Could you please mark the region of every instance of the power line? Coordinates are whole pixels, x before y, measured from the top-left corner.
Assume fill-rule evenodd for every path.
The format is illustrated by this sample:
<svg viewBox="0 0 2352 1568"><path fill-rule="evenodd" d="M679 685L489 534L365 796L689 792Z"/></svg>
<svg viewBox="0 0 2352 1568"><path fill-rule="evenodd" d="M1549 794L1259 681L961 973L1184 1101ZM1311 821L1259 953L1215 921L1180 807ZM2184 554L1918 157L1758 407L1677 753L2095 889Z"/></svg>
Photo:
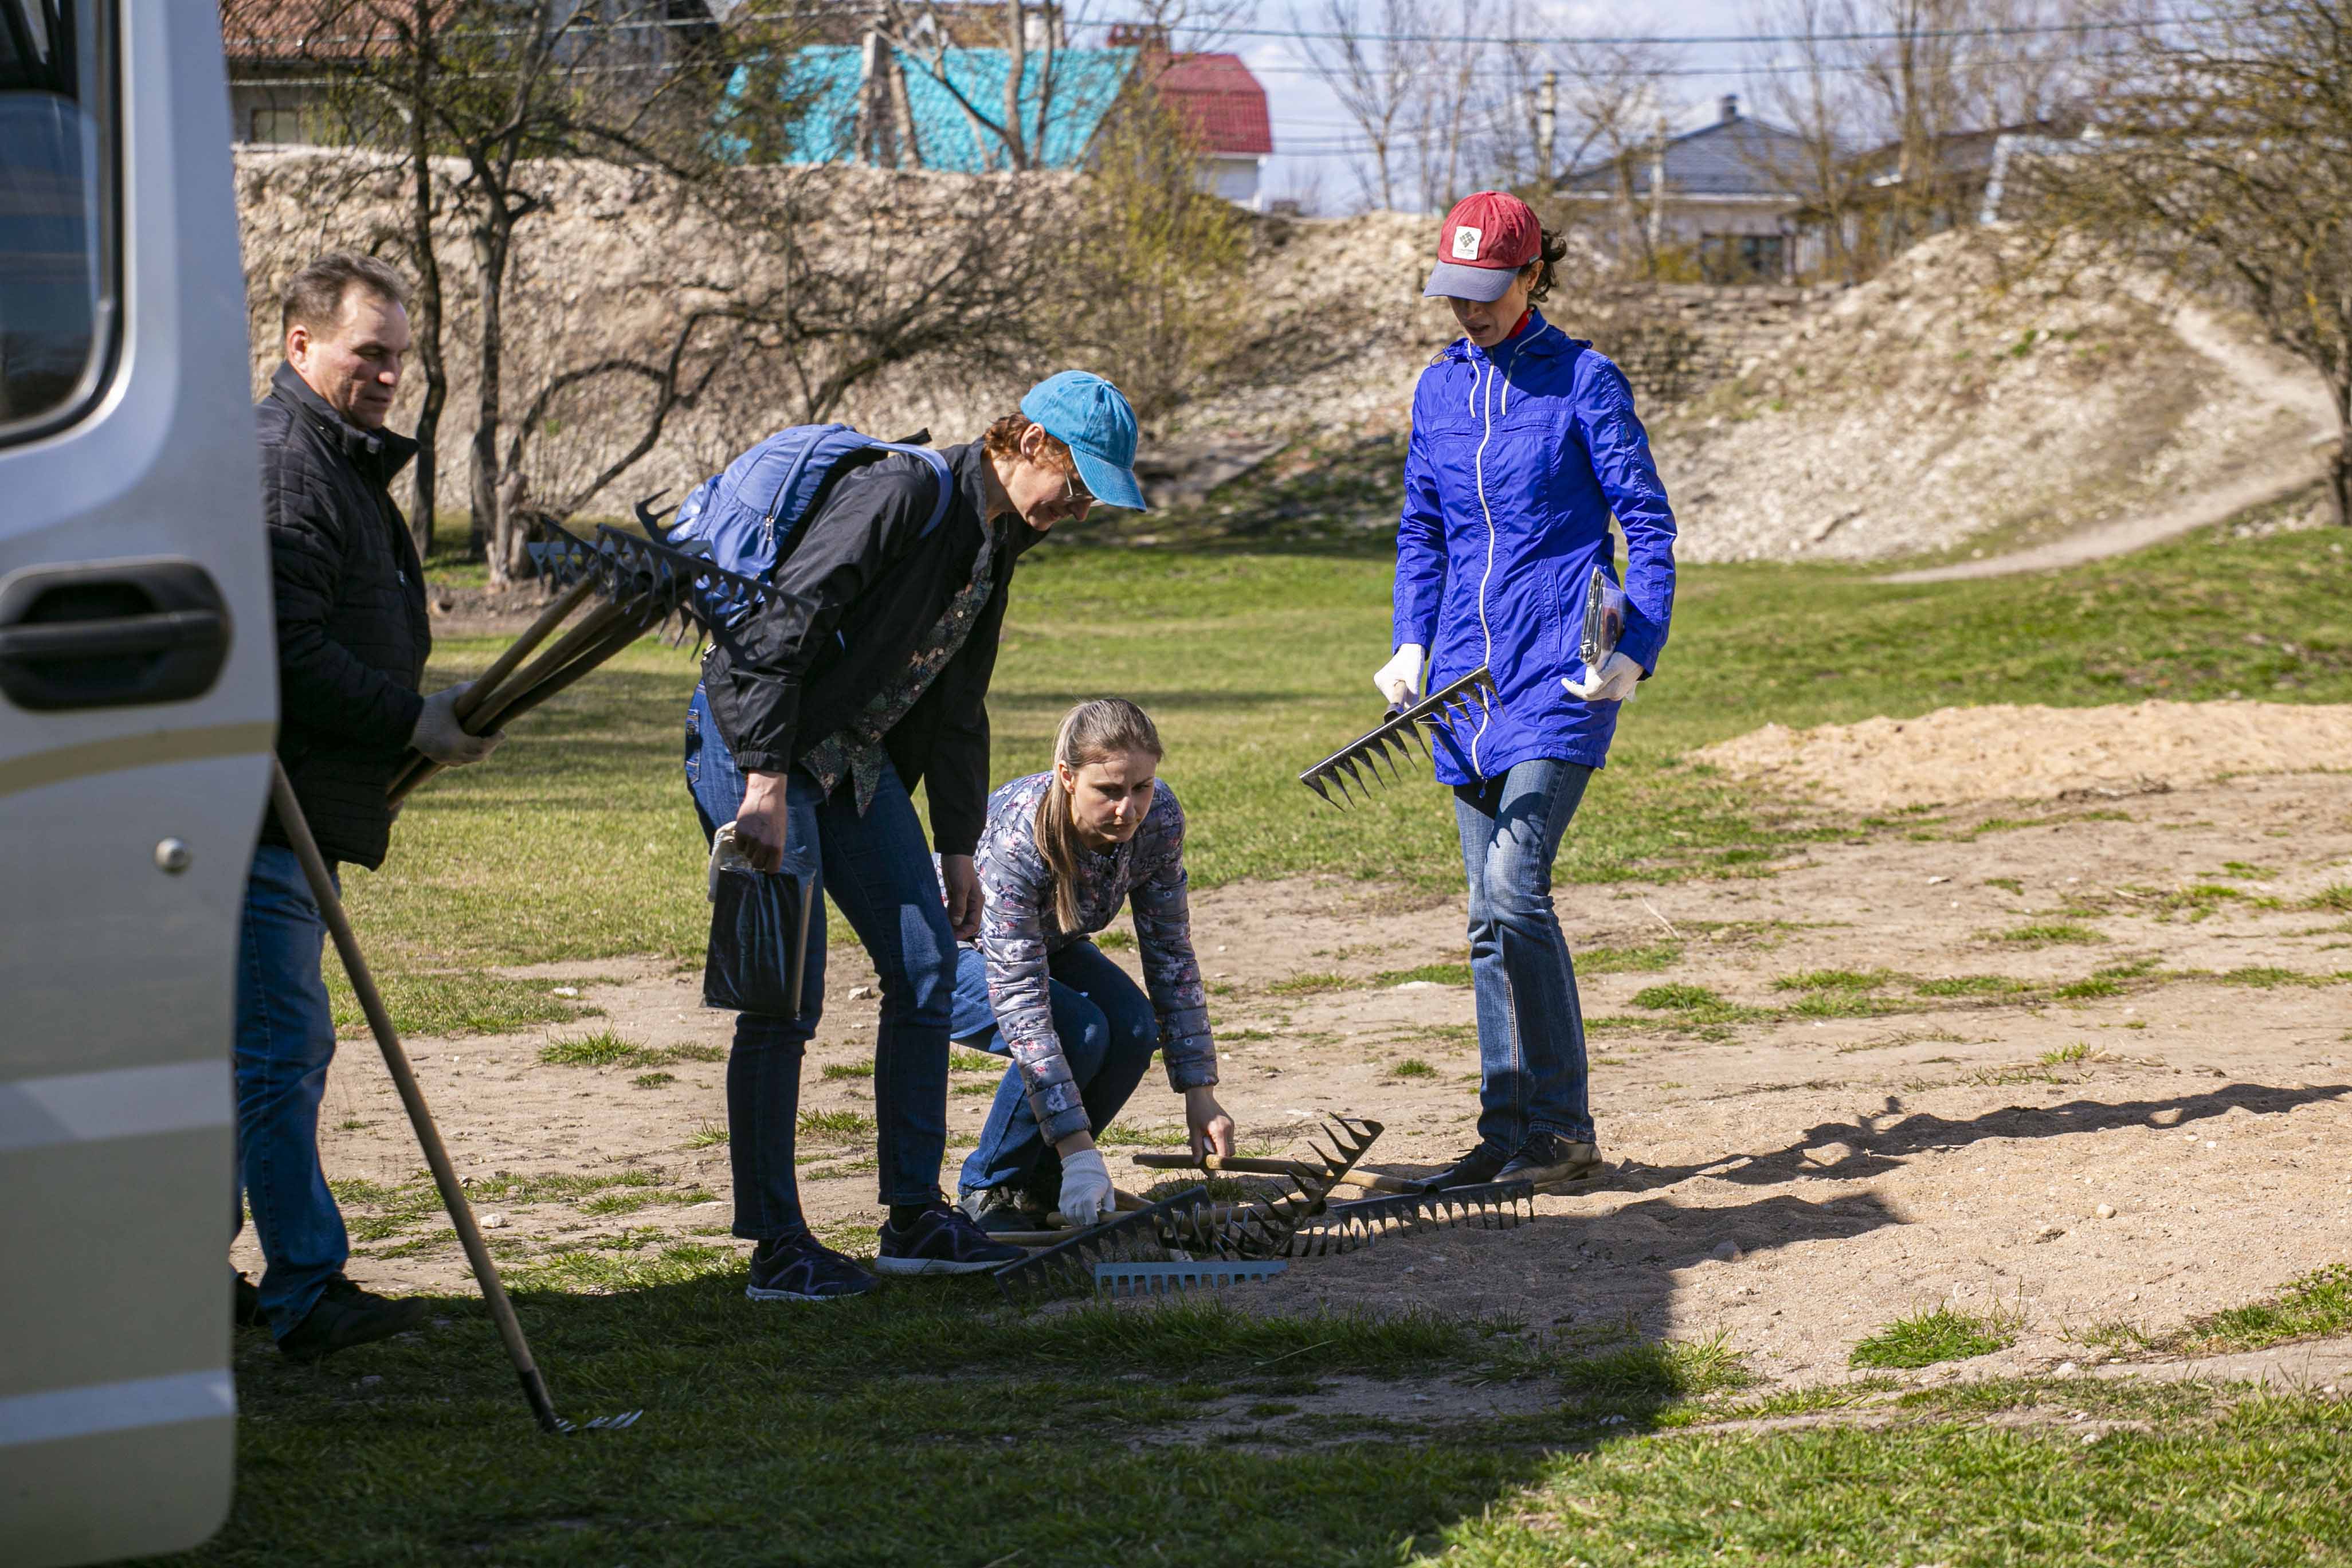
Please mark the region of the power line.
<svg viewBox="0 0 2352 1568"><path fill-rule="evenodd" d="M2087 22L1903 30L1692 35L1491 35L1422 32L1409 33L1236 27L1219 29L1223 36L1332 41L1505 45L1691 46L1911 41L2126 32L2155 26L2189 26L2230 20L2255 20L2280 14L2270 9L2219 12L2153 22Z"/></svg>

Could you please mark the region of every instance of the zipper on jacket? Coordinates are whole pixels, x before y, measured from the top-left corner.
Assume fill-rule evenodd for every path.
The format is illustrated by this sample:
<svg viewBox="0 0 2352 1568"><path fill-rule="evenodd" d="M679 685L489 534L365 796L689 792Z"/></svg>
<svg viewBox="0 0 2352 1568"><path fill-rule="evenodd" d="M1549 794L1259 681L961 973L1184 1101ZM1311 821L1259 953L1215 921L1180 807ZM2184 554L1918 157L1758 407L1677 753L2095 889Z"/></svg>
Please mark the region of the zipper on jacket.
<svg viewBox="0 0 2352 1568"><path fill-rule="evenodd" d="M1482 665L1491 669L1492 640L1486 608L1486 591L1494 568L1497 534L1484 489L1483 465L1484 452L1491 440L1493 415L1493 385L1499 367L1490 357L1482 398L1478 394L1477 364L1474 359L1474 400L1483 404L1484 430L1474 458L1474 484L1488 534L1486 562L1477 592L1477 608L1482 635ZM1492 719L1493 703L1486 705L1469 747L1473 773L1484 777L1478 746ZM1507 410L1508 381L1504 383Z"/></svg>

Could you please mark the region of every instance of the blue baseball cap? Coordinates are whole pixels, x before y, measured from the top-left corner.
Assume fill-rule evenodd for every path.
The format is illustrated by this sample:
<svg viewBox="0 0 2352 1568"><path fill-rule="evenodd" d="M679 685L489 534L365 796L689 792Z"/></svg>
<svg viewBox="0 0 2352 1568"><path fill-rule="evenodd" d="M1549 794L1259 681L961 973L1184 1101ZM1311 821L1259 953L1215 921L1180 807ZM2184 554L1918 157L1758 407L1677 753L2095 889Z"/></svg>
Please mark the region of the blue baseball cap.
<svg viewBox="0 0 2352 1568"><path fill-rule="evenodd" d="M1071 449L1085 489L1103 504L1139 511L1148 510L1133 468L1138 438L1137 418L1128 400L1110 382L1089 373L1073 370L1057 373L1036 384L1020 400L1020 412Z"/></svg>

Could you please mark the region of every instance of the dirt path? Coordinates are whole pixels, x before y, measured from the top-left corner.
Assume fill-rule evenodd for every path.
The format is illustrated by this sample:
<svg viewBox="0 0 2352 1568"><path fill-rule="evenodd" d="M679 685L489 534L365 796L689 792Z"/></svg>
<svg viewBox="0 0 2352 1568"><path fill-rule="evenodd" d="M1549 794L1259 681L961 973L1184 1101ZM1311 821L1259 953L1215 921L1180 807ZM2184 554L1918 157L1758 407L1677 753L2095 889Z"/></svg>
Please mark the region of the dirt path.
<svg viewBox="0 0 2352 1568"><path fill-rule="evenodd" d="M2312 441L2278 451L2275 461L2185 495L2170 506L2089 528L2047 543L1994 557L1891 574L1879 580L1890 584L1930 583L1987 577L2064 567L2132 552L2290 496L2324 477L2329 447L2336 438L2336 419L2325 386L2309 371L2268 350L2250 345L2202 307L2182 303L2174 311L2169 325L2185 344L2240 387L2249 399L2301 416L2311 426Z"/></svg>
<svg viewBox="0 0 2352 1568"><path fill-rule="evenodd" d="M1593 1034L1592 1098L1612 1174L1587 1194L1538 1200L1537 1221L1513 1231L1442 1231L1314 1261L1235 1297L1265 1310L1427 1308L1503 1315L1538 1330L1727 1338L1769 1382L1843 1380L1854 1342L1894 1319L1944 1302L2021 1320L2013 1347L1964 1366L1968 1375L2096 1364L2128 1345L2114 1324L2157 1334L2352 1254L2352 921L2310 901L2352 879L2352 777L2305 774L2253 779L2094 804L1919 816L1910 833L1813 845L1766 876L1561 890ZM488 1202L501 1249L575 1286L617 1281L673 1248L744 1250L730 1237L723 1090L727 1021L697 1006L693 975L623 963L575 979L606 1016L551 1032L568 1037L606 1028L676 1060L597 1069L541 1064L551 1034L414 1042L418 1069L465 1171L641 1183ZM1223 1097L1250 1140L1286 1149L1321 1115L1341 1110L1386 1121L1371 1166L1424 1173L1472 1142L1477 1062L1468 988L1378 976L1463 955L1454 901L1368 918L1364 888L1300 881L1215 889L1195 904L1223 1054ZM870 1115L873 1005L853 949L837 953L827 1016L803 1077L803 1110L842 1117L847 1130L803 1139L801 1178L811 1218L837 1246L870 1250L875 1216L872 1135L842 1115ZM322 1134L331 1176L406 1184L419 1166L388 1087L361 1045L331 1080ZM436 1215L354 1203L355 1276L375 1286L459 1286L463 1265ZM958 1071L950 1100L951 1163L971 1146L993 1076ZM1129 1133L1173 1131L1180 1105L1155 1074L1120 1121ZM1651 986L1710 992L1713 1011L1660 1009ZM1862 989L1790 987L1828 969ZM1144 1185L1124 1143L1109 1152L1123 1182Z"/></svg>

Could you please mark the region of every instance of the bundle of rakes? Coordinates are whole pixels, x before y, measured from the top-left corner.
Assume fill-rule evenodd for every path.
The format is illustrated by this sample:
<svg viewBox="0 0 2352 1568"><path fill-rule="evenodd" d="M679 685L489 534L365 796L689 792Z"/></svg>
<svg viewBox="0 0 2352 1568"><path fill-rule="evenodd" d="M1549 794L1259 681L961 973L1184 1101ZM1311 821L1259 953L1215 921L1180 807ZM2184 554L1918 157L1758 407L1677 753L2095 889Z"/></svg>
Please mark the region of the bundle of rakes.
<svg viewBox="0 0 2352 1568"><path fill-rule="evenodd" d="M724 641L745 610L777 596L767 585L717 567L706 559L606 526L586 540L543 521L529 552L556 595L531 625L463 693L455 710L461 727L475 735L493 733L568 688L643 637L674 628L673 642L682 643L688 630ZM439 771L442 764L412 751L386 791L396 804ZM545 652L530 657L552 637Z"/></svg>

